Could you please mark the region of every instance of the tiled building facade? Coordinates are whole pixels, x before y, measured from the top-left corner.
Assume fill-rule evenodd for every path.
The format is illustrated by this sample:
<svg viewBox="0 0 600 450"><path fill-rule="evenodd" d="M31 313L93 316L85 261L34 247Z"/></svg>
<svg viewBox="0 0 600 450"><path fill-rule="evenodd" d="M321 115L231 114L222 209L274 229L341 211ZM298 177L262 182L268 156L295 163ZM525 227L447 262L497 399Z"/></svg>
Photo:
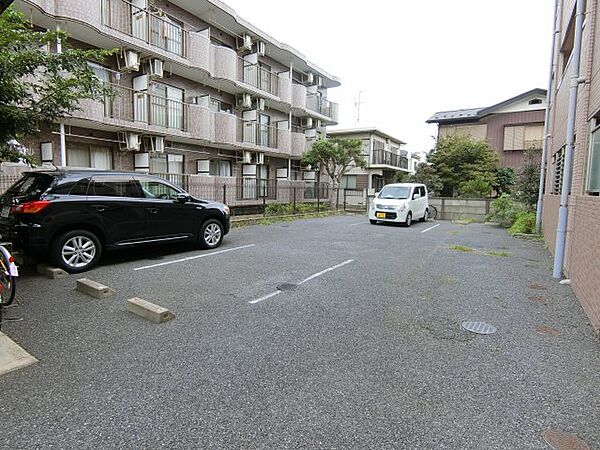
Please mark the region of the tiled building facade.
<svg viewBox="0 0 600 450"><path fill-rule="evenodd" d="M24 12L37 28L64 29L70 36L69 45L82 48L119 48L118 55L91 65L99 78L112 86L116 97L101 102L81 101L81 109L38 139L24 143L43 163L63 166L145 171L180 176L211 177L225 183L238 184L237 197L250 200L272 182L312 182L315 174L301 170L300 157L312 140L325 135L327 126L337 123L338 105L327 99L328 90L341 84L338 79L312 64L298 51L277 41L236 15L228 6L216 0L96 0L83 2L78 0L16 0L15 7ZM59 51L60 45L48 50Z"/></svg>
<svg viewBox="0 0 600 450"><path fill-rule="evenodd" d="M571 280L571 285L596 330L600 331L600 111L600 28L598 24L598 0L587 0L584 4L584 14L580 60L580 73L575 121L575 140L566 232L566 243L564 263L564 272ZM554 65L552 73L552 103L549 111L547 163L542 220L545 239L551 252L555 252L560 197L564 176L565 148L567 140L567 126L569 95L572 74L574 29L576 22L576 0L558 0Z"/></svg>

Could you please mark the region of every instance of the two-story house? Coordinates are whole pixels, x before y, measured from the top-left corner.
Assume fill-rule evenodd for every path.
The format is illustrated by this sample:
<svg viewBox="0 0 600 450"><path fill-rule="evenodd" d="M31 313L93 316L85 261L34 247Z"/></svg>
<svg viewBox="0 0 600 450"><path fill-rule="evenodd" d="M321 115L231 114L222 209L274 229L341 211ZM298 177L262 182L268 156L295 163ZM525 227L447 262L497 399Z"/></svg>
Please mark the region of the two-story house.
<svg viewBox="0 0 600 450"><path fill-rule="evenodd" d="M328 100L328 90L341 85L339 80L310 62L302 53L276 40L240 17L224 3L214 0L93 0L15 0L15 7L23 12L37 28L66 30L70 37L70 45L79 48L119 48L118 55L101 62L89 62L98 78L112 87L116 96L99 101L80 101L81 109L37 138L25 143L44 163L64 166L143 171L168 175L175 182L191 174L237 180L237 198L253 199L278 180L302 179L300 157L313 139L326 133L326 126L337 123L338 105ZM62 45L58 43L47 50L60 53Z"/></svg>
<svg viewBox="0 0 600 450"><path fill-rule="evenodd" d="M454 135L468 135L477 140L487 140L497 153L499 158L499 167L509 167L518 171L523 164L524 150L541 150L542 146L547 91L542 89L533 89L509 99L488 107L464 109L437 112L425 122L438 124L438 138Z"/></svg>
<svg viewBox="0 0 600 450"><path fill-rule="evenodd" d="M367 162L367 168L353 167L344 178L341 188L354 189L366 189L378 191L386 184L395 182L398 172L410 172L408 152L402 148L406 143L375 128L355 128L329 131L328 136L332 138L359 139L363 142L363 153Z"/></svg>

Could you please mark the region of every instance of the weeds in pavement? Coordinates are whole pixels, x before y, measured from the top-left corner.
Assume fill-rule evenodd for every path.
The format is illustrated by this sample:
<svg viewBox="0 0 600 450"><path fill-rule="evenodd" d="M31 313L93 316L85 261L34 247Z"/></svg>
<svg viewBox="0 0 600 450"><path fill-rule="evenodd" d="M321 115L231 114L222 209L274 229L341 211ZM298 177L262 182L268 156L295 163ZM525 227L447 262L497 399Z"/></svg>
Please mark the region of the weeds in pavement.
<svg viewBox="0 0 600 450"><path fill-rule="evenodd" d="M510 255L510 253L503 251L499 251L491 250L493 251L488 251L484 253L486 256L501 257L509 257Z"/></svg>
<svg viewBox="0 0 600 450"><path fill-rule="evenodd" d="M452 250L465 253L470 253L475 252L475 249L468 247L460 245L455 245L448 247Z"/></svg>

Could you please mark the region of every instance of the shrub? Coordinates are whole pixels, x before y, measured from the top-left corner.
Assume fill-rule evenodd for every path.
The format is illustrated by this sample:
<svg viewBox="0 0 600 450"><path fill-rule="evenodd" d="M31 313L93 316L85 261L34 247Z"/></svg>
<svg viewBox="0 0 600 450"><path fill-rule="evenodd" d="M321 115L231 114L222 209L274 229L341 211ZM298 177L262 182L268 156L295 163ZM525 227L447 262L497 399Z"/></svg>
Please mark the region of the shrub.
<svg viewBox="0 0 600 450"><path fill-rule="evenodd" d="M290 215L294 214L294 205L290 203L270 203L266 205L265 212L266 216L273 216ZM317 203L296 203L295 213L299 214L317 212ZM328 209L329 204L321 203L318 211L323 211Z"/></svg>
<svg viewBox="0 0 600 450"><path fill-rule="evenodd" d="M502 226L508 228L513 225L520 214L528 212L527 207L523 204L514 200L510 195L503 194L491 204L491 212L488 216L488 220L497 222Z"/></svg>
<svg viewBox="0 0 600 450"><path fill-rule="evenodd" d="M485 198L490 196L491 190L491 185L489 181L485 177L480 175L473 179L464 182L460 184L459 192L461 197L472 198Z"/></svg>
<svg viewBox="0 0 600 450"><path fill-rule="evenodd" d="M536 217L535 213L527 211L528 212L522 212L517 215L516 219L508 231L512 234L518 233L525 234L533 234L535 230L535 225Z"/></svg>

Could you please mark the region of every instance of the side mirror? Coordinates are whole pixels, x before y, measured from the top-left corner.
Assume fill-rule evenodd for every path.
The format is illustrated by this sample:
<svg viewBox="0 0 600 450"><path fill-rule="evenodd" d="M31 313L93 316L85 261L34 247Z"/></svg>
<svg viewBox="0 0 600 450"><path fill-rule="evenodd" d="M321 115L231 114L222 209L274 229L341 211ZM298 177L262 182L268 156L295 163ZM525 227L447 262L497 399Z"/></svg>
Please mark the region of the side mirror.
<svg viewBox="0 0 600 450"><path fill-rule="evenodd" d="M183 203L188 202L190 199L190 195L186 193L178 193L176 199L178 202Z"/></svg>
<svg viewBox="0 0 600 450"><path fill-rule="evenodd" d="M381 192L375 192L375 198L378 198L379 197L379 193Z"/></svg>
<svg viewBox="0 0 600 450"><path fill-rule="evenodd" d="M413 196L413 200L421 198L421 195L417 193L416 192Z"/></svg>

